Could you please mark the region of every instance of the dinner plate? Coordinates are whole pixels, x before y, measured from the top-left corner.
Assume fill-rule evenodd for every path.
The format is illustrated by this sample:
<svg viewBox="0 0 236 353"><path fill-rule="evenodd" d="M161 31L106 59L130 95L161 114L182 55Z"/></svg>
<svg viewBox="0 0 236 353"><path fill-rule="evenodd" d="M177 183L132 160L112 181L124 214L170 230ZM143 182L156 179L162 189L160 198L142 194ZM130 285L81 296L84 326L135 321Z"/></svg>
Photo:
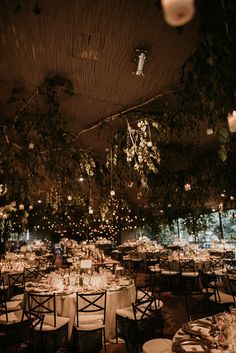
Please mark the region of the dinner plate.
<svg viewBox="0 0 236 353"><path fill-rule="evenodd" d="M120 282L119 280L119 285L124 286L125 286L129 285L133 282L129 280L121 280Z"/></svg>
<svg viewBox="0 0 236 353"><path fill-rule="evenodd" d="M215 326L209 323L197 321L195 321L190 323L184 324L182 328L184 332L188 333L191 335L195 335L203 337L203 338L208 337L214 332L215 332Z"/></svg>
<svg viewBox="0 0 236 353"><path fill-rule="evenodd" d="M113 292L114 291L118 291L122 289L122 286L115 286L110 288L107 290Z"/></svg>
<svg viewBox="0 0 236 353"><path fill-rule="evenodd" d="M210 344L208 344L200 339L190 338L180 338L176 339L172 346L172 348L173 352L178 353L191 353L193 352L206 353L210 352Z"/></svg>

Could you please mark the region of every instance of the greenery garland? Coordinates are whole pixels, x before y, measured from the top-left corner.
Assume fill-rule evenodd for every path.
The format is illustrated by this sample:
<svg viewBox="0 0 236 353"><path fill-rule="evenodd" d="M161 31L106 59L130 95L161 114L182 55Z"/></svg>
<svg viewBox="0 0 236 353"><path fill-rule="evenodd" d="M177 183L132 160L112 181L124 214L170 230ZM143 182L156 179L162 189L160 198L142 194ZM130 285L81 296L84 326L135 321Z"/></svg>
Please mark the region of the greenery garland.
<svg viewBox="0 0 236 353"><path fill-rule="evenodd" d="M105 166L105 162L95 158L90 152L79 150L76 141L82 133L122 117L124 124L121 129L110 142L116 159L112 173L113 185L123 198L130 188L132 194L137 195L137 199L133 200L134 204L142 201L147 210L146 222L157 229L161 223L171 223L173 219L191 214L197 219L204 212L207 199L214 197L219 204L222 200L220 195L225 189L228 193L224 200L224 207L233 207L236 194L234 178L236 172L235 149L235 142L228 130L226 117L235 108L236 82L235 52L236 38L236 1L225 1L205 0L197 2L200 21L199 32L200 36L196 51L187 59L182 68L182 88L175 90L179 104L174 108L167 104L158 111L150 113L140 106L135 107L115 116L109 117L81 130L75 137L67 129L60 110L60 98L63 94L69 97L73 95L73 85L71 80L61 75L49 75L26 101L23 88L14 89L7 105L15 108L16 114L10 116L3 111L0 118L0 141L2 148L0 154L0 183L1 187L0 202L5 205L13 200L29 203L32 191L37 192L40 185L46 180L50 189L57 185L64 198L71 197L74 201L76 193L82 195L78 205L86 208L89 202L88 189L92 181L97 191L102 191L104 200L110 192L111 170ZM157 131L152 133L152 141L146 141L152 149L155 145L157 158L150 161L147 157L148 153L147 144L143 144L144 138L136 141L136 148L143 148L143 157L140 162L127 143L127 126L134 130L142 129L146 126L145 121L158 127ZM200 130L204 121L218 139L220 160L213 151L206 155L202 147ZM173 136L182 137L182 130L191 135L194 126L196 136L195 146L180 145L170 142ZM184 168L170 168L173 160L186 160L191 151L193 162ZM78 181L81 177L85 178L84 187ZM123 167L127 161L127 154L130 159L127 168ZM190 184L190 190L185 190L185 184ZM151 201L145 204L145 197ZM141 211L145 215L145 209L141 207ZM140 212L138 205L135 212Z"/></svg>

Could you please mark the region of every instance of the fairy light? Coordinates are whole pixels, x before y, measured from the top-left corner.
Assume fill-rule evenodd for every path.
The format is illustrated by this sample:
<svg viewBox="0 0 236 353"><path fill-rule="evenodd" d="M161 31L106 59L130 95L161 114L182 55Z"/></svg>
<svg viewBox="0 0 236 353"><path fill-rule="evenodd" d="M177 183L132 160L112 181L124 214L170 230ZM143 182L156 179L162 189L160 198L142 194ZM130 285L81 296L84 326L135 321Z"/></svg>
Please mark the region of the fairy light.
<svg viewBox="0 0 236 353"><path fill-rule="evenodd" d="M113 151L111 147L110 154L110 178L111 178L110 183L110 194L112 197L115 196L115 190L113 188Z"/></svg>

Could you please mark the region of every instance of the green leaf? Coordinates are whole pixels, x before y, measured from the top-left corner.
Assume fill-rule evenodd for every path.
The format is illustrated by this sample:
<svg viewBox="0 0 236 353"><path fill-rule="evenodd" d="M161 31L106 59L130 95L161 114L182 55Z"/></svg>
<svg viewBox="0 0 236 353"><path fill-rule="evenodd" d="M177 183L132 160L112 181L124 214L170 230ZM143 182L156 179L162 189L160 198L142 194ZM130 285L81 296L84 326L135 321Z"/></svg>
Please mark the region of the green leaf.
<svg viewBox="0 0 236 353"><path fill-rule="evenodd" d="M211 66L215 65L214 64L214 59L211 55L209 58L208 56L207 63Z"/></svg>
<svg viewBox="0 0 236 353"><path fill-rule="evenodd" d="M220 159L224 162L225 162L228 156L227 154L227 150L226 150L225 146L221 146L219 151L218 152Z"/></svg>
<svg viewBox="0 0 236 353"><path fill-rule="evenodd" d="M220 139L223 140L227 141L229 137L229 133L228 129L224 127L225 128L221 128L218 133L219 133Z"/></svg>

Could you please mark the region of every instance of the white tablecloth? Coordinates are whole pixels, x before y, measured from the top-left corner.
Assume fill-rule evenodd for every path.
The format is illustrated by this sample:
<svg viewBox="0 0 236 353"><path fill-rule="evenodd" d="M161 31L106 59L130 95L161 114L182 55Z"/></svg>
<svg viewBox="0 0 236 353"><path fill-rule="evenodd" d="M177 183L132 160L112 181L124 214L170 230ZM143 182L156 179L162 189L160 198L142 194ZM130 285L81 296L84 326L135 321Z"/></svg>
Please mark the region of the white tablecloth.
<svg viewBox="0 0 236 353"><path fill-rule="evenodd" d="M113 291L107 291L106 312L106 323L105 327L106 333L106 338L107 340L111 339L115 337L115 312L117 309L132 305L130 304L135 301L136 292L134 283L128 286L119 290ZM70 318L68 332L70 339L72 334L73 325L76 315L76 295L74 292L73 294L63 295L56 295L56 303L57 315L66 317Z"/></svg>

